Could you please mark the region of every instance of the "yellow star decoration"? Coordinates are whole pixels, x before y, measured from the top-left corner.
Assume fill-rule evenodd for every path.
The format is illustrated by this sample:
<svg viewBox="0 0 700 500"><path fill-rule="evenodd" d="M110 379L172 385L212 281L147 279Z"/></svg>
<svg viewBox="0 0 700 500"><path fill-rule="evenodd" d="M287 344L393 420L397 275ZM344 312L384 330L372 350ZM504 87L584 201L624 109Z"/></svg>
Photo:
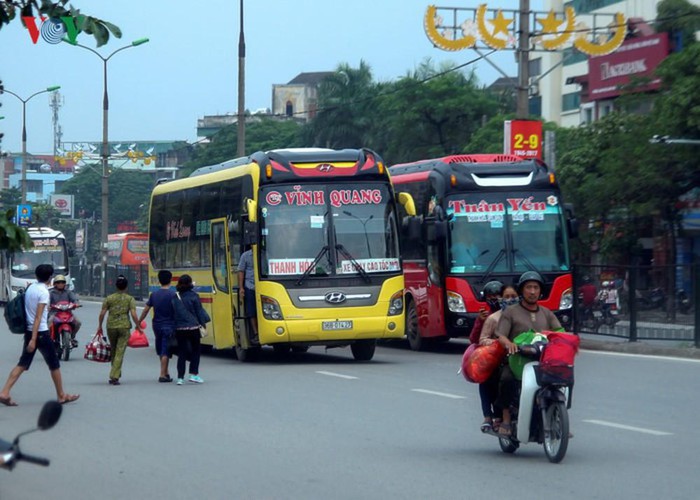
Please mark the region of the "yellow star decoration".
<svg viewBox="0 0 700 500"><path fill-rule="evenodd" d="M537 19L537 22L542 25L542 30L544 34L556 34L559 28L564 22L564 20L559 20L557 19L553 10L550 10L546 18L542 19Z"/></svg>
<svg viewBox="0 0 700 500"><path fill-rule="evenodd" d="M508 36L508 26L514 21L511 19L506 19L503 15L502 11L498 10L496 17L492 20L488 20L494 27L492 34L495 35L502 33Z"/></svg>

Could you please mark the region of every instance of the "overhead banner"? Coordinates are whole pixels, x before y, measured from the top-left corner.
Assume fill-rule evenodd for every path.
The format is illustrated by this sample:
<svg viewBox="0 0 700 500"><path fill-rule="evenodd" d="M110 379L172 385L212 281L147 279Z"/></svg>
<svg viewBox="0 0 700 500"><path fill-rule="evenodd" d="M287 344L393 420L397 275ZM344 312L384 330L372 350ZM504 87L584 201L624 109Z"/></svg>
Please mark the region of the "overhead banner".
<svg viewBox="0 0 700 500"><path fill-rule="evenodd" d="M73 195L55 194L50 194L50 202L51 206L59 212L61 216L65 216L73 219L73 206L74 208L73 199L74 199Z"/></svg>
<svg viewBox="0 0 700 500"><path fill-rule="evenodd" d="M537 159L542 160L542 122L535 120L508 120L504 122L504 154L511 154L526 159Z"/></svg>

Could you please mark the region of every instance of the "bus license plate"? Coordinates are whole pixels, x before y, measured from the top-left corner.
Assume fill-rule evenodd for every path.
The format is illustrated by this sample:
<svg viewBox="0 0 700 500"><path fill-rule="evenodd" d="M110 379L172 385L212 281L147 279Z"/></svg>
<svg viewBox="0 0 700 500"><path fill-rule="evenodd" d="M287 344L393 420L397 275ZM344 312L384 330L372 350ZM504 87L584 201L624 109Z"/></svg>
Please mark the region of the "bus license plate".
<svg viewBox="0 0 700 500"><path fill-rule="evenodd" d="M353 327L353 321L322 321L322 329L327 331L332 330L351 330Z"/></svg>

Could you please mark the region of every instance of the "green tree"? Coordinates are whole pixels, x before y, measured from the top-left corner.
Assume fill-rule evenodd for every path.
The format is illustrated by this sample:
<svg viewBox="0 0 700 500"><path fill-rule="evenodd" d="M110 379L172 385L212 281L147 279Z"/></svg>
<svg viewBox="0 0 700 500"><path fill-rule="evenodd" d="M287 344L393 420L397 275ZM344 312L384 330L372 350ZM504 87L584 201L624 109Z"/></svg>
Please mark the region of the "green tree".
<svg viewBox="0 0 700 500"><path fill-rule="evenodd" d="M375 105L374 99L377 93L377 87L373 80L370 66L361 60L358 68L353 68L347 63L340 64L334 73L321 82L318 89L318 112L315 118L310 122L305 131L305 140L317 146L337 149L348 148L357 148L365 146L367 142L367 133L376 119L377 115L373 109Z"/></svg>
<svg viewBox="0 0 700 500"><path fill-rule="evenodd" d="M680 37L680 45L684 48L689 45L695 43L695 33L700 30L700 8L686 0L662 0L657 6L657 18L659 21L655 26L657 32L668 32L674 42L676 37Z"/></svg>
<svg viewBox="0 0 700 500"><path fill-rule="evenodd" d="M51 1L47 0L0 0L0 30L6 25L19 18L27 16L45 16L51 18L59 18L71 16L80 24L75 27L80 31L91 35L95 38L98 47L107 43L111 34L117 38L121 38L121 30L113 24L98 18L82 14L80 10L71 6L66 7L70 0Z"/></svg>

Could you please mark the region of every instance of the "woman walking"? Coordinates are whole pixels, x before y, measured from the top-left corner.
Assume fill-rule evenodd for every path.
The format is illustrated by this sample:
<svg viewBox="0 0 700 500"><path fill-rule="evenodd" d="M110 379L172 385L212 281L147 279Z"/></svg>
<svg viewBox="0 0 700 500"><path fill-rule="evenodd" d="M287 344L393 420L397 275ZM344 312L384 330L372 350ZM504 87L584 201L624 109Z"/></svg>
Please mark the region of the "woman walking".
<svg viewBox="0 0 700 500"><path fill-rule="evenodd" d="M189 381L195 383L204 383L203 379L199 375L199 368L201 344L201 338L200 327L204 327L210 321L210 317L203 308L198 294L193 290L194 286L192 279L189 275L183 274L179 278L176 288L176 297L172 300L175 317L176 338L178 342L177 385L183 385L187 360L190 359L189 370Z"/></svg>
<svg viewBox="0 0 700 500"><path fill-rule="evenodd" d="M105 298L98 320L98 333L102 334L102 327L104 316L109 312L107 323L107 335L112 348L112 355L109 385L120 385L121 371L124 355L130 335L131 325L129 318L129 313L136 326L137 330L142 331L136 312L136 304L134 298L127 293L128 281L123 275L118 275L115 284L117 291Z"/></svg>

